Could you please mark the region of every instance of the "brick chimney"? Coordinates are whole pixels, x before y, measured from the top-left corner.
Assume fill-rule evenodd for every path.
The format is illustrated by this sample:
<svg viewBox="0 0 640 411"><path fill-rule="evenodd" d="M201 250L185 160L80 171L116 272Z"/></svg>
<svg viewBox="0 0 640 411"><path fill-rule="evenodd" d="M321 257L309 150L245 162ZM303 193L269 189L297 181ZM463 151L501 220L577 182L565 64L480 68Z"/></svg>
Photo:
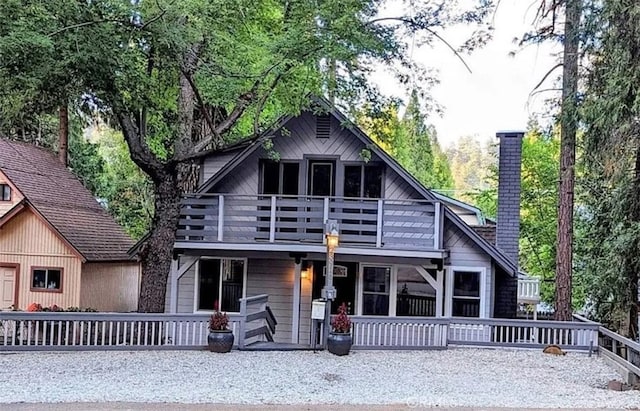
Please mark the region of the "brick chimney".
<svg viewBox="0 0 640 411"><path fill-rule="evenodd" d="M513 263L518 266L520 219L521 168L521 159L523 132L498 132L496 135L499 140L498 199L498 205L496 235L496 244Z"/></svg>

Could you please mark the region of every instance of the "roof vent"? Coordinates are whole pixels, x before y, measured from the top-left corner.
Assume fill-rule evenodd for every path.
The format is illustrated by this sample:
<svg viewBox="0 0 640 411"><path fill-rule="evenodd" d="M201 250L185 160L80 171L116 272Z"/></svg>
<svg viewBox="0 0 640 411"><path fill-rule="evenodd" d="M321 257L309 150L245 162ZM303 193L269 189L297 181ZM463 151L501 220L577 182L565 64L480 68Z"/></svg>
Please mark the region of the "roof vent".
<svg viewBox="0 0 640 411"><path fill-rule="evenodd" d="M328 114L321 114L316 117L316 138L326 139L330 138L331 122L331 116Z"/></svg>

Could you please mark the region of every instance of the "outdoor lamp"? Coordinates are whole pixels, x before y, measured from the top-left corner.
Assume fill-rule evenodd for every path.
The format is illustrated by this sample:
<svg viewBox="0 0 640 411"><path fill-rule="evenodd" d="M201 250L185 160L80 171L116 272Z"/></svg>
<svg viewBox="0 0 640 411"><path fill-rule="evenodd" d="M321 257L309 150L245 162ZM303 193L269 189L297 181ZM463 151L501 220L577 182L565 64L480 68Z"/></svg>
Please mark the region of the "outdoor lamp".
<svg viewBox="0 0 640 411"><path fill-rule="evenodd" d="M326 234L327 246L328 250L334 251L333 250L338 247L339 241L339 234L337 226L337 222L336 224L328 224L328 229Z"/></svg>

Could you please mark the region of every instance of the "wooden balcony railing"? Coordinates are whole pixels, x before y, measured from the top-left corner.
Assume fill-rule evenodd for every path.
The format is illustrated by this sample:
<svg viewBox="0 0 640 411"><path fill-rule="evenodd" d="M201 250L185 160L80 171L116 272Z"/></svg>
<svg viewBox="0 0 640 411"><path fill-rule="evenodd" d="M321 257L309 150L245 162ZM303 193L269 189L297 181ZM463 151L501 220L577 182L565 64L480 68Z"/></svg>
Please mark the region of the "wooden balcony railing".
<svg viewBox="0 0 640 411"><path fill-rule="evenodd" d="M272 243L281 242L315 244L324 244L325 222L329 219L338 220L341 246L366 247L412 250L442 250L442 204L436 201L327 197L269 195L207 195L188 196L183 199L177 241L198 242L252 243Z"/></svg>
<svg viewBox="0 0 640 411"><path fill-rule="evenodd" d="M522 278L518 278L518 303L536 303L540 301L540 279L536 277L526 277Z"/></svg>

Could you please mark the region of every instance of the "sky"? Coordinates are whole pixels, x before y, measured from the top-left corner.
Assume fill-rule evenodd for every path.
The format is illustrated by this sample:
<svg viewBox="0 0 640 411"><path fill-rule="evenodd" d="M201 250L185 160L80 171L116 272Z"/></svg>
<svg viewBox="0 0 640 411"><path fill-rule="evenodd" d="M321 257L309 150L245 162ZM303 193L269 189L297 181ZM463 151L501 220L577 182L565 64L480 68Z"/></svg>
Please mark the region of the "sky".
<svg viewBox="0 0 640 411"><path fill-rule="evenodd" d="M485 46L464 57L472 72L468 71L455 55L443 44L413 50L412 55L414 59L426 65L437 69L440 82L432 91L433 98L444 108L442 116L433 115L429 120L435 125L440 143L445 147L449 146L462 136L474 136L484 142L496 135L496 131L525 130L529 118L545 112L545 99L553 96L550 91L529 97L534 88L556 63L559 45L529 45L523 49L513 41L529 31L536 12L537 0L501 0L493 20L494 24L493 39ZM452 42L465 36L467 29L454 27L441 33L444 38ZM558 69L541 88L553 87L552 79L561 73ZM393 93L388 81L384 81L380 88L386 93ZM516 50L514 57L509 54Z"/></svg>

